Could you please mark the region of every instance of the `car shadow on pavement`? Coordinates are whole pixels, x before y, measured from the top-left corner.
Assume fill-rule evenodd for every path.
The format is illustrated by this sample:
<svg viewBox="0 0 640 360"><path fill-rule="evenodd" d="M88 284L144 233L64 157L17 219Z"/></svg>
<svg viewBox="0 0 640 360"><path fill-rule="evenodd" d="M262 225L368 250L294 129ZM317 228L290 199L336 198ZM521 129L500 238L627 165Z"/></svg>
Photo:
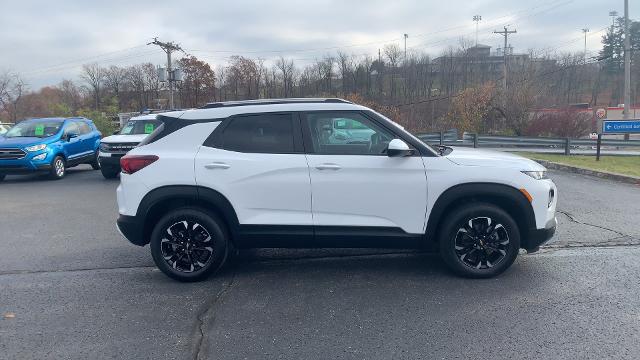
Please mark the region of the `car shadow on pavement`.
<svg viewBox="0 0 640 360"><path fill-rule="evenodd" d="M53 180L48 177L49 175L45 173L40 173L20 175L8 175L0 184L5 183L23 183L30 182L53 181L64 181L65 178L78 176L95 171L89 166L77 166L79 167L67 168L65 174L65 175L62 179L58 180Z"/></svg>

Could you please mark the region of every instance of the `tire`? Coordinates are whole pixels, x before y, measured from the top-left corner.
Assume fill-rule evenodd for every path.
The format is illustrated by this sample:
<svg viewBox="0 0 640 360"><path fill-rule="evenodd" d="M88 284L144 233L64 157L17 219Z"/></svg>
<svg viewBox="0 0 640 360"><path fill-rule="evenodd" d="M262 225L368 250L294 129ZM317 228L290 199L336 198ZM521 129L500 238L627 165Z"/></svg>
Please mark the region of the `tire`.
<svg viewBox="0 0 640 360"><path fill-rule="evenodd" d="M49 175L50 179L57 180L61 179L65 176L66 170L66 164L64 159L62 156L58 155L53 160L51 164L51 169Z"/></svg>
<svg viewBox="0 0 640 360"><path fill-rule="evenodd" d="M112 179L117 178L120 172L120 168L118 168L110 166L102 166L100 169L102 174L104 178L108 179Z"/></svg>
<svg viewBox="0 0 640 360"><path fill-rule="evenodd" d="M191 282L203 280L217 272L226 261L229 253L230 241L225 225L219 218L199 208L179 208L168 213L159 220L152 231L150 243L151 253L156 266L164 273L171 278L183 282Z"/></svg>
<svg viewBox="0 0 640 360"><path fill-rule="evenodd" d="M89 163L91 166L93 170L100 170L101 168L101 166L99 160L99 153L97 150L95 153L95 157L93 161Z"/></svg>
<svg viewBox="0 0 640 360"><path fill-rule="evenodd" d="M488 278L499 275L511 266L517 257L520 246L520 232L516 223L510 215L500 208L494 205L482 203L473 203L458 207L449 212L440 229L439 236L439 248L442 259L453 272L463 277L476 278Z"/></svg>

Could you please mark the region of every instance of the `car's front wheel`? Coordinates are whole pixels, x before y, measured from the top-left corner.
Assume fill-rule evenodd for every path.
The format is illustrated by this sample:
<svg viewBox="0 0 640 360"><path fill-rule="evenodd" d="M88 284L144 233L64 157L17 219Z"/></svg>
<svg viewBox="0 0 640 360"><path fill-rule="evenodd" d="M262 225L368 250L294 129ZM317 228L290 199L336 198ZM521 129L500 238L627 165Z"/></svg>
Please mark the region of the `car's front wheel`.
<svg viewBox="0 0 640 360"><path fill-rule="evenodd" d="M49 174L51 179L57 180L63 178L66 172L66 166L65 161L63 157L58 155L53 160L51 164L51 169Z"/></svg>
<svg viewBox="0 0 640 360"><path fill-rule="evenodd" d="M118 167L108 166L104 166L103 164L100 169L102 174L104 178L108 179L112 179L117 177L120 172L121 169Z"/></svg>
<svg viewBox="0 0 640 360"><path fill-rule="evenodd" d="M95 156L93 160L93 161L90 162L91 167L95 170L99 170L101 167L99 160L99 152L97 151L95 151Z"/></svg>
<svg viewBox="0 0 640 360"><path fill-rule="evenodd" d="M215 216L197 208L181 208L172 211L161 218L152 230L150 245L153 259L158 268L169 277L181 281L187 282L203 280L217 271L224 263L228 256L230 240L223 222Z"/></svg>
<svg viewBox="0 0 640 360"><path fill-rule="evenodd" d="M474 278L488 278L500 274L512 265L518 254L520 246L520 234L517 224L510 215L500 208L491 204L474 203L461 206L449 212L441 227L439 243L440 253L445 263L456 273L462 276Z"/></svg>

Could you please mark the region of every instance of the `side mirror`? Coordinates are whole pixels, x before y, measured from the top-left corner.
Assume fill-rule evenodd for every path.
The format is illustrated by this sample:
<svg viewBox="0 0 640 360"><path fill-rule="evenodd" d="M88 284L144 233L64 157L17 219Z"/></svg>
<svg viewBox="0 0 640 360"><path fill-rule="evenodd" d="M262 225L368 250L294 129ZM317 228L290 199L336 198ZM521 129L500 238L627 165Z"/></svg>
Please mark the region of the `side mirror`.
<svg viewBox="0 0 640 360"><path fill-rule="evenodd" d="M77 133L69 133L66 135L67 141L69 141L73 138L79 137Z"/></svg>
<svg viewBox="0 0 640 360"><path fill-rule="evenodd" d="M387 156L392 157L400 157L409 156L413 154L413 150L403 141L399 139L394 139L389 142L387 149Z"/></svg>
<svg viewBox="0 0 640 360"><path fill-rule="evenodd" d="M120 130L114 130L113 135L117 135L118 134Z"/></svg>

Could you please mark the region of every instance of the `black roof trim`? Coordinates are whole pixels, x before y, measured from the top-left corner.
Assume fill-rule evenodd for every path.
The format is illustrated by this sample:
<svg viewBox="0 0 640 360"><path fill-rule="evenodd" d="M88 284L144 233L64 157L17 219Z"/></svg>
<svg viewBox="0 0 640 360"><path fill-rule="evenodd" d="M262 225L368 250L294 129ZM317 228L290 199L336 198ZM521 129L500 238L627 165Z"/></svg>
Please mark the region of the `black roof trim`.
<svg viewBox="0 0 640 360"><path fill-rule="evenodd" d="M285 98L283 99L265 99L251 100L235 101L219 102L209 103L199 108L200 109L204 109L224 107L249 106L252 105L266 105L283 104L306 103L338 103L353 104L349 101L338 98Z"/></svg>

